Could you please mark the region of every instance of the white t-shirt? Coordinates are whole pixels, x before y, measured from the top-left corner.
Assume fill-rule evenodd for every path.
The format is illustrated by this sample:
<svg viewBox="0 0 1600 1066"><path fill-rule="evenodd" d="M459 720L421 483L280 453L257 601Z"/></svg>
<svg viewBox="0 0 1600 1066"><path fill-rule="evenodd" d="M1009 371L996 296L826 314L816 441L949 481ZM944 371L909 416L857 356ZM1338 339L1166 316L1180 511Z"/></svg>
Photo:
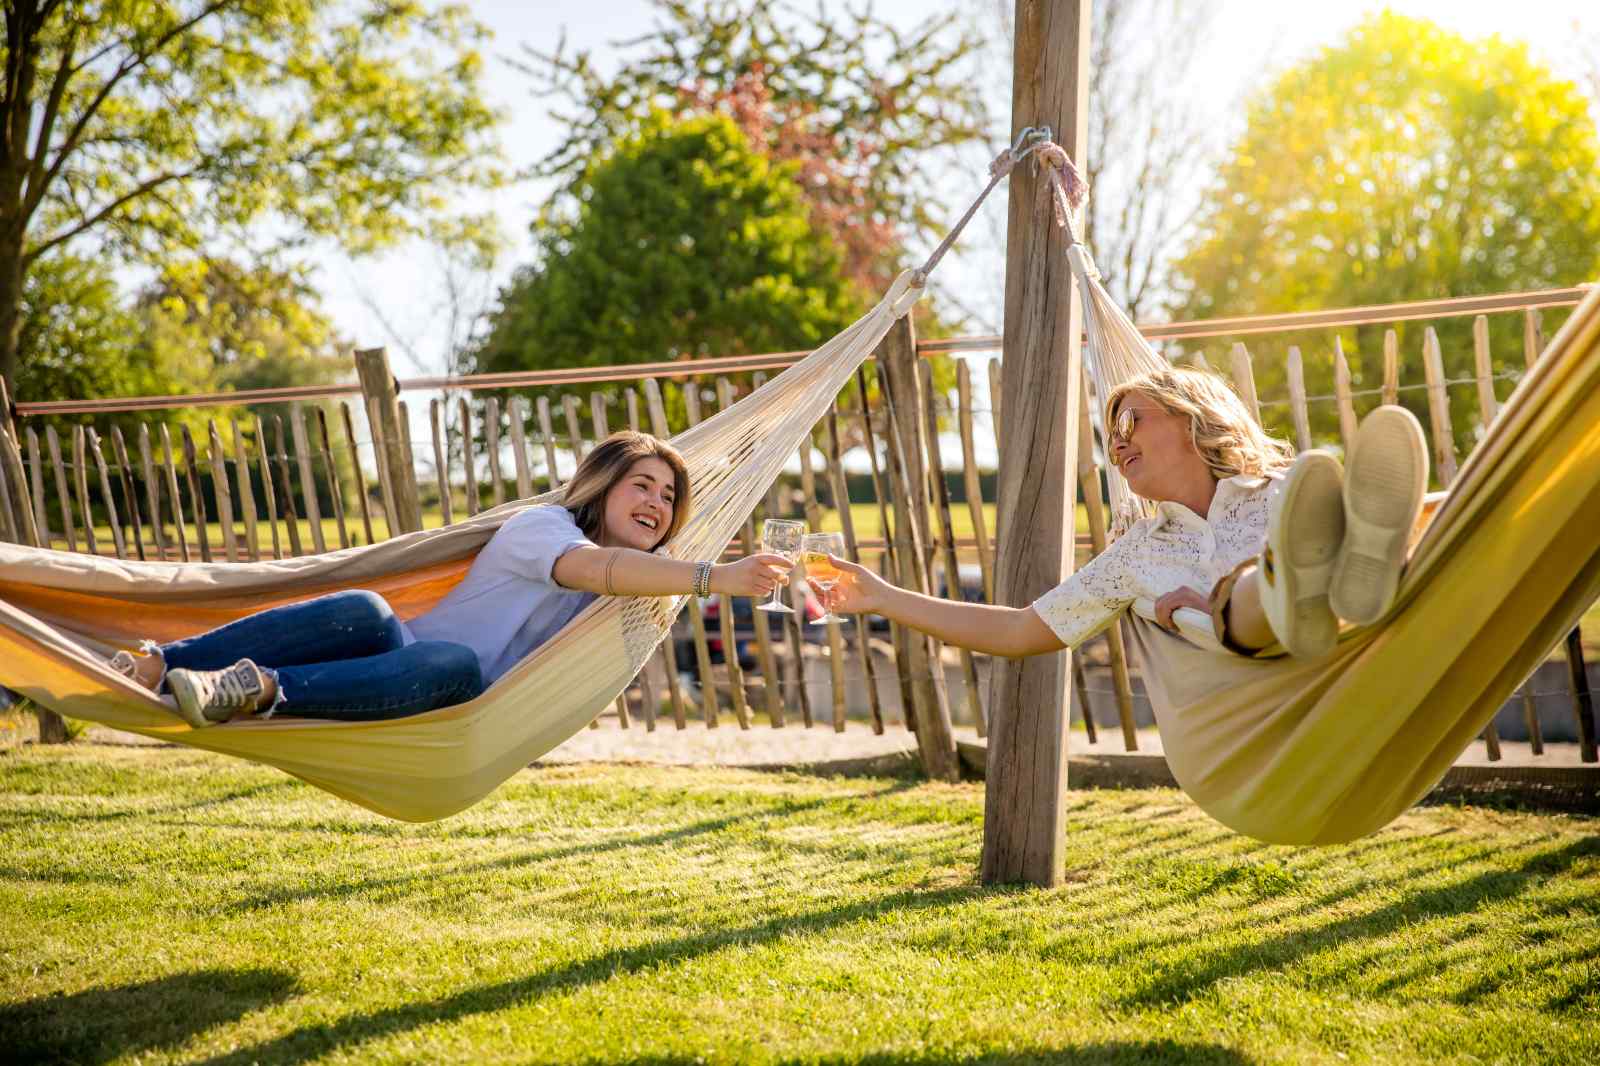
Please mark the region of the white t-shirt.
<svg viewBox="0 0 1600 1066"><path fill-rule="evenodd" d="M553 566L562 555L575 548L593 545L577 526L571 513L560 504L530 507L507 520L479 553L465 578L430 612L406 624L410 641L431 640L452 642L472 648L479 660L485 684L490 684L559 631L596 598L596 594L563 588L554 581Z"/></svg>

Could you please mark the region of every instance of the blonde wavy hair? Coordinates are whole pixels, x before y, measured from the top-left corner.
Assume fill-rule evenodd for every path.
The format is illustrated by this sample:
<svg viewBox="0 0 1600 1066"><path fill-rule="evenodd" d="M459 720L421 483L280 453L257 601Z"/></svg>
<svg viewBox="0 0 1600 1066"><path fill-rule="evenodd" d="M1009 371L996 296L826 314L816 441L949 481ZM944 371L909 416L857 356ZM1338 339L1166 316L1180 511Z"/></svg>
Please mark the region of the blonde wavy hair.
<svg viewBox="0 0 1600 1066"><path fill-rule="evenodd" d="M1191 441L1218 480L1238 475L1262 476L1280 471L1293 463L1294 452L1288 442L1266 435L1228 383L1214 373L1187 367L1175 367L1148 372L1121 383L1111 390L1105 409L1106 427L1114 426L1121 401L1133 392L1146 395L1168 412L1189 418Z"/></svg>
<svg viewBox="0 0 1600 1066"><path fill-rule="evenodd" d="M674 473L673 515L668 527L656 541L657 548L677 533L688 519L692 504L690 480L684 458L673 446L649 434L633 431L621 431L612 434L584 457L565 489L562 502L586 537L596 541L601 534L606 498L613 487L627 476L636 461L645 458L658 458L665 462Z"/></svg>

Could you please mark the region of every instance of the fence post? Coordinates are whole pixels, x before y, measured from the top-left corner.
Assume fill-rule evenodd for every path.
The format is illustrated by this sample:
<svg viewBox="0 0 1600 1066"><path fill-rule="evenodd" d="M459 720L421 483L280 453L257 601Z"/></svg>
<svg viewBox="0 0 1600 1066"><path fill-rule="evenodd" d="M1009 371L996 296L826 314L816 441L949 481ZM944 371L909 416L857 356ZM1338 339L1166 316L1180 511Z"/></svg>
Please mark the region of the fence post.
<svg viewBox="0 0 1600 1066"><path fill-rule="evenodd" d="M894 323L876 352L881 391L889 423L886 436L895 509L895 537L900 586L928 594L932 592L923 547L928 544L927 479L918 414L920 405L917 389L915 332L909 315ZM953 781L960 778L939 642L918 632L907 632L906 646L909 652L906 662L897 664L900 670L910 669L918 746L925 771L931 779Z"/></svg>
<svg viewBox="0 0 1600 1066"><path fill-rule="evenodd" d="M375 411L379 422L377 429L384 445L377 455L395 500L394 510L389 516L391 536L397 532L413 532L421 529L421 511L414 471L409 468L399 412L397 382L391 370L385 348L356 350L354 355L361 387L369 413Z"/></svg>

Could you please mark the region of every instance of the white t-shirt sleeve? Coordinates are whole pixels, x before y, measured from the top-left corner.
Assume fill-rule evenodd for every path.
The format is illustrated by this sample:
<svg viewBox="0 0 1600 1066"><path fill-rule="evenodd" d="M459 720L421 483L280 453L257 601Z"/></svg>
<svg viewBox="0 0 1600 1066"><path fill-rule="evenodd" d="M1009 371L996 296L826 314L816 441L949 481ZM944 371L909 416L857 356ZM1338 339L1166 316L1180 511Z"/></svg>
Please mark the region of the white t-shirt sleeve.
<svg viewBox="0 0 1600 1066"><path fill-rule="evenodd" d="M1107 628L1137 597L1137 583L1134 569L1142 543L1148 535L1149 524L1139 523L1086 565L1033 603L1032 608L1067 647L1074 648Z"/></svg>
<svg viewBox="0 0 1600 1066"><path fill-rule="evenodd" d="M499 545L503 564L525 578L560 587L553 577L553 568L557 560L572 549L596 546L582 533L568 509L558 504L529 508L506 522L494 539L504 543Z"/></svg>

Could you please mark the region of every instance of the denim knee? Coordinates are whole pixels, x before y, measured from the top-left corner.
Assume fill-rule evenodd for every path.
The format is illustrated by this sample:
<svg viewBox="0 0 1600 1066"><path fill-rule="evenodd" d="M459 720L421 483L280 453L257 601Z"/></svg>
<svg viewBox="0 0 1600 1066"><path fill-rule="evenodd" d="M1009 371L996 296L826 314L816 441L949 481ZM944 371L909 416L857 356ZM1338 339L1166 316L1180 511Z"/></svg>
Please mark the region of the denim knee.
<svg viewBox="0 0 1600 1066"><path fill-rule="evenodd" d="M335 606L350 627L364 633L370 633L375 642L374 653L400 648L404 642L403 632L399 618L381 595L367 590L349 590L328 595L325 600Z"/></svg>
<svg viewBox="0 0 1600 1066"><path fill-rule="evenodd" d="M441 686L448 686L458 691L462 700L474 698L484 690L481 667L476 652L464 645L442 641L420 641L408 649L431 671L436 673Z"/></svg>

